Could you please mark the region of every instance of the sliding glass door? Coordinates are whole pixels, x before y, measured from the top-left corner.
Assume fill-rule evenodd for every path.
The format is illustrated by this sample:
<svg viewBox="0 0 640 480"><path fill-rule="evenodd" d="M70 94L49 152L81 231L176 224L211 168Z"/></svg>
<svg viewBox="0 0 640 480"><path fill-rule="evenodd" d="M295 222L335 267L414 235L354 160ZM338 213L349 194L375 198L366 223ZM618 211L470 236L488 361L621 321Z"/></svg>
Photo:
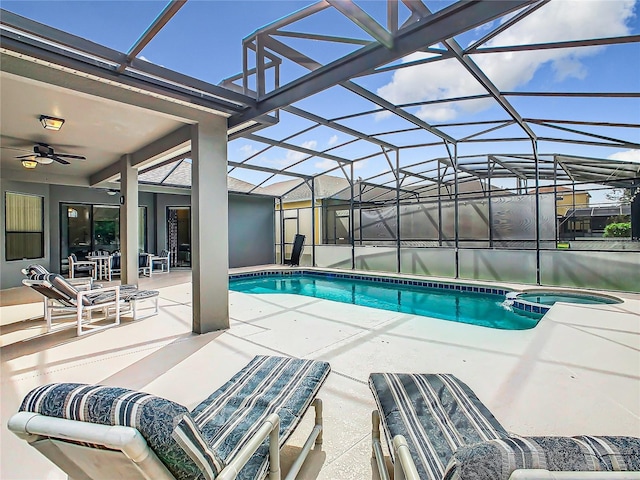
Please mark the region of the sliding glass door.
<svg viewBox="0 0 640 480"><path fill-rule="evenodd" d="M60 272L68 272L68 256L74 254L81 260L85 259L88 253L94 251L102 251L113 252L121 249L120 240L120 222L118 206L102 205L74 204L62 203L60 213L61 263ZM146 225L147 219L146 207L139 207L139 225L138 229L139 247L139 252L145 252L147 245Z"/></svg>

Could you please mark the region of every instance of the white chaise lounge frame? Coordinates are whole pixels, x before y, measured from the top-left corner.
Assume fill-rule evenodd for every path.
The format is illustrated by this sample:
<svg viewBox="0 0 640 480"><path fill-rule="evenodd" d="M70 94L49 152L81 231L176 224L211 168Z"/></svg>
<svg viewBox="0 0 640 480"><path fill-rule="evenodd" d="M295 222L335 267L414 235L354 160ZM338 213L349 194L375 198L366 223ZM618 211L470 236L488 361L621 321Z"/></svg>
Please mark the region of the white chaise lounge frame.
<svg viewBox="0 0 640 480"><path fill-rule="evenodd" d="M9 430L28 442L56 464L68 472L77 470L79 478L86 478L87 473L91 473L90 479L130 478L134 471L137 479L154 480L176 480L150 448L138 430L132 427L122 426L110 426L52 417L28 412L19 412L12 417L8 424ZM280 418L274 413L268 416L252 438L227 464L216 478L218 480L234 480L239 472L267 437L269 437L269 454L270 468L268 476L269 480L281 480L279 442ZM323 412L321 399L317 398L312 403L315 409L315 424L300 453L290 468L285 480L294 480L314 444L321 445L323 440ZM105 447L109 450L91 448L68 441L88 443ZM84 458L91 455L86 465L77 466L77 458Z"/></svg>
<svg viewBox="0 0 640 480"><path fill-rule="evenodd" d="M119 325L121 312L120 291L118 286L108 287L92 290L78 290L74 300L76 305L66 305L62 303L63 294L54 288L51 283L45 280L34 280L26 279L21 282L26 286L35 287L43 287L40 292L44 297L44 316L46 323L48 333L54 331L52 324L53 318L67 317L72 316L76 316L76 330L78 336ZM114 296L113 300L107 302L88 305L82 304L85 297L108 292L114 292ZM106 319L113 315L113 321L102 325L94 325L89 329L84 329L83 325L88 324L92 322L92 312L95 310L102 310ZM53 295L58 295L60 299L48 296L42 293L46 289L50 290ZM111 314L111 309L113 309L113 314Z"/></svg>

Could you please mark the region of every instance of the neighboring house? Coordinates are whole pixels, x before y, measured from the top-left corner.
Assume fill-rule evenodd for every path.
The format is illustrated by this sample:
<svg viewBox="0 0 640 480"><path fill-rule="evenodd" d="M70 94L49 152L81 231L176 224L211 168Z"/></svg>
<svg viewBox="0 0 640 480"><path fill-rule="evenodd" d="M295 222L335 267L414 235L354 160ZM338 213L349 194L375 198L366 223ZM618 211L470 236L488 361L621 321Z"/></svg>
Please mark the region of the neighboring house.
<svg viewBox="0 0 640 480"><path fill-rule="evenodd" d="M631 205L624 205L622 206L614 206L583 208L577 208L574 210L568 210L560 222L559 235L561 239L574 239L580 237L603 237L604 231L606 226L621 218L631 218Z"/></svg>
<svg viewBox="0 0 640 480"><path fill-rule="evenodd" d="M541 194L548 193L552 193L556 192L556 209L558 218L564 217L569 210L588 207L590 202L591 195L585 191L574 191L570 188L561 186L552 187L552 186L538 188ZM533 189L528 192L530 194L535 194L535 189Z"/></svg>
<svg viewBox="0 0 640 480"><path fill-rule="evenodd" d="M346 178L327 175L322 175L315 178L314 188L315 210L315 245L326 243L333 244L349 243L349 212L351 193L351 186ZM306 244L311 245L311 190L308 184L298 178L273 184L262 188L261 193L281 198L283 214L280 225L276 226L277 245L279 242L279 233L283 228L285 246L291 247L295 233L306 234ZM395 203L397 196L395 188L370 184L359 180L354 184L353 191L355 208L362 206L363 210L381 208L388 202ZM443 202L451 202L455 196L452 187L444 185L413 185L408 187L401 187L400 198L405 201L436 202L439 194ZM487 196L486 184L478 180L460 182L458 189L458 197L474 198ZM510 195L508 191L492 186L491 195ZM276 203L276 218L278 222L280 205ZM356 227L360 222L356 217ZM355 231L357 240L360 234Z"/></svg>
<svg viewBox="0 0 640 480"><path fill-rule="evenodd" d="M280 205L276 204L276 220L282 223L276 226L276 243L280 243L280 236L281 228L284 228L284 240L287 245L292 245L295 233L305 234L306 238L305 242L307 246L312 244L311 219L312 194L309 185L299 179L294 179L273 184L261 189L261 193L279 198L282 202L283 217L281 220L279 213ZM330 198L350 186L346 179L327 175L316 177L314 185L315 207L315 244L321 244L323 228L322 212L323 200ZM309 250L307 250L305 257L309 255Z"/></svg>

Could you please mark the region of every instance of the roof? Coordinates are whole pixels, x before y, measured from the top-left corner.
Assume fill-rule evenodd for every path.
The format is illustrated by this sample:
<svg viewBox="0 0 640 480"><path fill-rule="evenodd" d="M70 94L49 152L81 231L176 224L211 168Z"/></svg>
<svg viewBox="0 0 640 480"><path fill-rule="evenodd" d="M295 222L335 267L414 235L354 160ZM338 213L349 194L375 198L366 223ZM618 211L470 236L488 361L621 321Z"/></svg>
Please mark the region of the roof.
<svg viewBox="0 0 640 480"><path fill-rule="evenodd" d="M148 184L159 185L167 187L175 187L188 189L191 185L191 158L184 157L179 159L166 162L153 166L143 170L139 173L138 179L141 184ZM228 177L227 185L230 192L243 193L251 193L260 194L264 193L262 189L248 182L229 176Z"/></svg>
<svg viewBox="0 0 640 480"><path fill-rule="evenodd" d="M569 210L565 213L564 217L610 217L622 215L631 215L631 205L612 206L600 207L576 208L575 210Z"/></svg>
<svg viewBox="0 0 640 480"><path fill-rule="evenodd" d="M311 200L311 190L308 184L302 179L294 179L275 183L263 188L261 193L278 197L284 196L283 201L288 202ZM314 178L314 189L315 199L318 200L329 198L344 189L349 187L349 181L343 177L342 178L328 175L322 175Z"/></svg>

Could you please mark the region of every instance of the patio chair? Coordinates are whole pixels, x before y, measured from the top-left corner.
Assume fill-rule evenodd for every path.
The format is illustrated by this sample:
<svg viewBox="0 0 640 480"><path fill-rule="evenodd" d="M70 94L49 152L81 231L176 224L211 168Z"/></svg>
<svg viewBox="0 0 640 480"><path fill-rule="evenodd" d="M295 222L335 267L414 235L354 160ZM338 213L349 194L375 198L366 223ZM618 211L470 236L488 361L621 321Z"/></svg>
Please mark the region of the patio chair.
<svg viewBox="0 0 640 480"><path fill-rule="evenodd" d="M47 385L32 390L23 400L18 412L8 421L8 428L38 450L74 479L208 479L227 480L236 478L244 480L264 478L268 470L270 480L280 479L280 450L311 405L315 406L315 424L286 479L294 479L313 444L322 445L322 402L316 396L331 369L327 362L270 356L256 356L250 363L190 412L187 408L172 401L144 393L116 387L63 383Z"/></svg>
<svg viewBox="0 0 640 480"><path fill-rule="evenodd" d="M89 273L95 280L97 271L96 263L92 261L79 261L74 253L68 256L69 270L69 278L75 278L76 273Z"/></svg>
<svg viewBox="0 0 640 480"><path fill-rule="evenodd" d="M294 238L294 242L291 257L290 259L285 259L284 262L285 265L298 266L300 261L300 257L302 253L304 246L305 239L305 235L300 234L296 234Z"/></svg>
<svg viewBox="0 0 640 480"><path fill-rule="evenodd" d="M113 276L117 275L121 275L121 256L120 252L116 252L110 256L108 266L107 277L110 282ZM150 276L151 266L150 255L145 253L139 253L138 257L139 273L142 273L144 275Z"/></svg>
<svg viewBox="0 0 640 480"><path fill-rule="evenodd" d="M151 261L151 255L147 253L139 253L138 257L139 261L138 263L139 269L139 273L151 277L151 267L152 269Z"/></svg>
<svg viewBox="0 0 640 480"><path fill-rule="evenodd" d="M161 251L159 255L152 255L150 258L150 274L152 274L154 269L154 264L159 264L162 272L170 273L170 255L169 251L165 249Z"/></svg>
<svg viewBox="0 0 640 480"><path fill-rule="evenodd" d="M451 374L426 374L372 373L369 378L369 384L378 408L372 415L372 449L381 480L389 480L380 438L380 423L382 423L392 460L395 480L446 480L585 479L640 479L640 438L603 436L549 437L523 437L509 434L468 386Z"/></svg>

